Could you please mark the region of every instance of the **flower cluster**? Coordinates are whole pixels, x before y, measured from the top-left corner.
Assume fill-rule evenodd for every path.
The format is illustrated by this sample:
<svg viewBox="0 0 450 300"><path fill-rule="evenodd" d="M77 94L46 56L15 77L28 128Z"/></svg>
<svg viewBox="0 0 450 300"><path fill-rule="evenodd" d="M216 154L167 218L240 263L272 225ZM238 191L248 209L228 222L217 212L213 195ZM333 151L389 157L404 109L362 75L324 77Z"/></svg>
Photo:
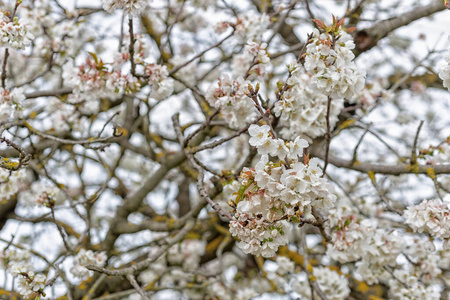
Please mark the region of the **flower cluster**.
<svg viewBox="0 0 450 300"><path fill-rule="evenodd" d="M357 262L357 272L370 284L378 282L381 277L386 273L384 266L395 265L397 257L403 251L403 244L397 233L378 228L376 228L376 223L369 219L360 220L353 215L348 215L331 222L336 223L335 230L332 235L332 244L329 244L327 254L332 258L342 263L345 263L361 259L363 260Z"/></svg>
<svg viewBox="0 0 450 300"><path fill-rule="evenodd" d="M148 45L145 41L144 35L140 34L134 34L134 42L133 46L134 50L133 62L138 65L139 64L144 64L144 61L147 55L148 49ZM130 44L130 36L128 33L124 38L123 44L119 52L115 54L113 66L115 70L121 70L121 68L126 62L130 60L130 54L129 50Z"/></svg>
<svg viewBox="0 0 450 300"><path fill-rule="evenodd" d="M51 129L58 133L66 132L70 130L79 131L84 126L82 126L84 119L80 114L80 112L76 110L75 106L64 102L54 96L53 98L49 98L44 108L49 115L49 119L51 120ZM89 101L89 107L82 111L86 111L88 109L91 111L97 110L99 105L96 100ZM83 106L87 106L84 103Z"/></svg>
<svg viewBox="0 0 450 300"><path fill-rule="evenodd" d="M409 206L404 212L405 222L416 232L422 233L423 232L427 232L436 238L440 238L445 240L444 245L444 249L450 249L450 216L449 205L438 199L432 200L425 200L419 204Z"/></svg>
<svg viewBox="0 0 450 300"><path fill-rule="evenodd" d="M48 182L36 181L31 184L31 189L28 191L20 193L20 198L21 202L30 205L36 205L41 206L52 207L63 203L65 199L63 192L59 188Z"/></svg>
<svg viewBox="0 0 450 300"><path fill-rule="evenodd" d="M169 250L168 255L168 262L172 264L182 264L183 269L192 271L196 270L199 266L200 260L205 253L206 242L204 241L192 239L185 239L182 243L173 245Z"/></svg>
<svg viewBox="0 0 450 300"><path fill-rule="evenodd" d="M41 16L31 15L29 11L26 15L27 19L24 20L30 28L34 29L33 32L36 32L36 38L34 41L33 54L46 59L52 58L55 63L62 65L67 62L67 58L76 57L82 47L82 45L90 42L94 39L94 35L87 27L83 20L78 19L59 21L55 23L55 20L47 20L47 16L43 15ZM35 28L36 23L38 24L44 18L46 19L42 25L45 29L46 34L43 35L42 28ZM45 11L37 12L45 15Z"/></svg>
<svg viewBox="0 0 450 300"><path fill-rule="evenodd" d="M9 120L13 117L15 118L21 116L22 107L22 103L25 98L24 92L22 88L16 88L10 91L10 90L0 87L0 122L4 122Z"/></svg>
<svg viewBox="0 0 450 300"><path fill-rule="evenodd" d="M331 129L335 126L339 114L344 106L344 97L352 103L366 102L363 107L373 104L375 96L382 94L382 90L368 90L364 95L360 94L364 86L364 80L365 72L357 68L353 60L355 56L351 50L355 47L354 43L350 35L338 28L337 30L320 33L316 28L306 49L304 69L296 64L289 66L290 77L287 82L288 89L281 94L281 99L275 103L274 112L283 126L281 133L284 138L292 138L297 136L308 137L313 139L326 133L327 113L327 105L330 100L329 122Z"/></svg>
<svg viewBox="0 0 450 300"><path fill-rule="evenodd" d="M17 270L29 270L32 268L31 261L31 255L29 251L11 250L6 250L8 251L4 251L0 252L0 259L5 269L10 270L16 270L13 272L17 272Z"/></svg>
<svg viewBox="0 0 450 300"><path fill-rule="evenodd" d="M343 30L320 33L316 28L308 45L307 45L304 64L306 71L312 74L311 85L321 93L334 99L341 99L343 98L350 99L364 87L364 83L365 71L358 69L353 61L355 56L352 51L355 45L351 36Z"/></svg>
<svg viewBox="0 0 450 300"><path fill-rule="evenodd" d="M166 98L172 94L174 87L174 82L172 78L168 77L169 75L168 71L167 66L163 65L153 64L147 64L144 68L144 73L148 78L149 83L152 87L151 97L157 100L162 100Z"/></svg>
<svg viewBox="0 0 450 300"><path fill-rule="evenodd" d="M84 280L90 276L91 272L85 267L88 265L94 265L102 268L106 261L107 257L105 252L97 252L95 253L91 250L81 249L78 253L74 258L72 267L70 271L73 275Z"/></svg>
<svg viewBox="0 0 450 300"><path fill-rule="evenodd" d="M130 15L130 17L136 16L140 14L140 13L147 5L148 1L144 0L102 0L103 2L103 9L110 13L114 12L114 10L119 9L123 9L126 14Z"/></svg>
<svg viewBox="0 0 450 300"><path fill-rule="evenodd" d="M354 104L359 104L363 111L373 106L378 101L390 101L394 96L393 92L385 89L380 81L374 81L369 84L365 84L367 85L350 99L348 99L348 102ZM358 115L361 115L361 109L359 109L356 111Z"/></svg>
<svg viewBox="0 0 450 300"><path fill-rule="evenodd" d="M45 288L46 276L43 274L36 274L32 271L31 258L31 254L27 251L8 250L1 253L0 257L4 266L13 276L17 278L18 289L20 294L26 298L27 298L34 294L43 294L43 289Z"/></svg>
<svg viewBox="0 0 450 300"><path fill-rule="evenodd" d="M40 273L35 275L33 271L24 272L20 270L20 273L13 273L14 276L17 276L17 281L18 287L20 294L27 298L34 294L41 294L45 295L42 290L45 288L46 276Z"/></svg>
<svg viewBox="0 0 450 300"><path fill-rule="evenodd" d="M394 273L395 278L389 281L389 288L390 295L393 299L397 300L410 299L420 299L439 300L441 295L438 291L431 286L425 287L418 277L405 270L395 270Z"/></svg>
<svg viewBox="0 0 450 300"><path fill-rule="evenodd" d="M439 76L443 81L443 83L444 87L448 88L450 92L450 48L445 56L445 62L439 69Z"/></svg>
<svg viewBox="0 0 450 300"><path fill-rule="evenodd" d="M8 170L0 168L0 201L8 200L19 191L20 183L26 178L26 173L25 169L20 169L17 171L11 172ZM4 164L6 159L1 158Z"/></svg>
<svg viewBox="0 0 450 300"><path fill-rule="evenodd" d="M295 265L293 261L292 261L288 258L284 256L278 256L276 259L276 261L278 265L277 273L281 275L285 275L294 271Z"/></svg>
<svg viewBox="0 0 450 300"><path fill-rule="evenodd" d="M27 32L27 30L24 25L20 24L18 18L16 17L12 20L2 11L0 11L0 47L6 47L10 46L16 49L21 49L31 44L31 40L35 38L31 33Z"/></svg>
<svg viewBox="0 0 450 300"><path fill-rule="evenodd" d="M280 117L280 123L284 126L280 133L285 138L293 138L297 136L308 137L312 139L325 134L327 129L326 122L328 97L321 93L311 87L312 79L310 75L304 73L302 69L297 64L290 67L292 75L287 82L289 89L284 92L280 101L275 102L274 112L277 117ZM332 99L330 107L330 118L329 116L330 127L333 128L338 120L338 116L344 106L343 99Z"/></svg>
<svg viewBox="0 0 450 300"><path fill-rule="evenodd" d="M446 260L442 258L436 250L434 243L427 238L423 238L415 237L406 248L404 253L408 256L415 261L414 270L411 270L410 274L416 274L417 277L421 278L421 281L425 283L430 283L443 273L441 267L446 267ZM444 250L444 252L448 252Z"/></svg>
<svg viewBox="0 0 450 300"><path fill-rule="evenodd" d="M270 20L269 16L265 14L260 14L262 15L256 17L253 15L247 14L249 15L245 15L239 16L235 27L236 33L244 42L250 39L257 41L261 40L262 34L266 31L270 24Z"/></svg>
<svg viewBox="0 0 450 300"><path fill-rule="evenodd" d="M267 44L265 43L259 44L249 40L246 45L242 54L238 54L233 57L232 65L233 75L238 76L245 76L251 80L255 76L262 78L267 75L266 66L270 63L270 59L266 52Z"/></svg>
<svg viewBox="0 0 450 300"><path fill-rule="evenodd" d="M429 164L444 163L448 163L450 160L450 139L447 139L447 140L441 143L437 146L432 146L431 144L428 148L424 149L421 149L419 153L419 158L424 159L426 159L426 163Z"/></svg>
<svg viewBox="0 0 450 300"><path fill-rule="evenodd" d="M350 293L350 290L348 286L348 281L345 275L341 275L335 271L329 268L325 267L314 267L312 273L314 279L317 283L321 290L325 295L327 299L334 300L342 300L347 299ZM307 299L311 299L311 290L307 282L301 282L295 281L293 284L293 289Z"/></svg>
<svg viewBox="0 0 450 300"><path fill-rule="evenodd" d="M230 126L234 128L238 128L244 126L247 118L252 115L254 105L251 99L245 94L248 90L248 82L241 77L234 80L227 74L223 74L219 80L217 85L214 85L209 88L206 95L206 99L211 106L221 109L221 113Z"/></svg>
<svg viewBox="0 0 450 300"><path fill-rule="evenodd" d="M304 163L299 160L303 155L303 149L309 145L305 140L298 138L288 143L281 139L274 139L271 135L269 125L258 126L253 124L249 129L250 139L249 143L257 148L258 152L262 155L261 159L253 169L244 168L241 174L241 183L235 200L230 202L236 209L235 220L230 223L230 232L241 240L238 245L245 253L260 254L265 257L270 257L274 255L280 245L285 245L288 241L286 234L290 229L289 221L298 222L303 219L314 218L311 213L312 209L332 208L337 197L331 193L332 187L321 177L322 172L318 165L318 159L314 158ZM268 155L278 157L281 162L277 163L269 161Z"/></svg>
<svg viewBox="0 0 450 300"><path fill-rule="evenodd" d="M73 92L69 98L69 102L76 104L80 104L80 110L84 113L97 113L99 104L98 99L103 98L118 99L125 93L130 93L140 89L140 82L133 76L129 74L124 74L119 71L109 72L104 63L100 61L94 56L94 61L89 58L87 58L85 63L78 67L74 67L70 62L63 66L63 77L69 87L73 87Z"/></svg>

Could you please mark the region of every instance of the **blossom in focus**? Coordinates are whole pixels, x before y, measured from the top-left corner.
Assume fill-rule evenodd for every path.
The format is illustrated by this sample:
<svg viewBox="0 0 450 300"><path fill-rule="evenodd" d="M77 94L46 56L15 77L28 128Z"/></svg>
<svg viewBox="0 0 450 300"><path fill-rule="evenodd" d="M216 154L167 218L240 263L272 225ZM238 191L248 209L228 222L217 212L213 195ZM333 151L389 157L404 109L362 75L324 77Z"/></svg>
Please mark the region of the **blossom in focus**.
<svg viewBox="0 0 450 300"><path fill-rule="evenodd" d="M364 84L365 71L357 68L353 60L355 56L352 51L355 46L352 38L349 34L342 30L333 38L330 33L320 33L316 28L313 33L312 41L307 45L304 64L306 71L312 75L311 83L313 87L321 93L334 99L339 99L344 98L349 99L363 88Z"/></svg>
<svg viewBox="0 0 450 300"><path fill-rule="evenodd" d="M440 199L435 199L433 200L425 200L419 204L409 206L404 212L405 221L414 231L419 233L426 232L430 233L434 237L444 239L444 249L450 249L449 241L450 239L450 218L449 207L447 203L443 203Z"/></svg>
<svg viewBox="0 0 450 300"><path fill-rule="evenodd" d="M244 168L240 175L241 184L235 193L236 198L230 202L236 207L235 220L230 222L230 232L239 238L238 246L246 253L268 257L274 256L279 247L288 243L287 235L291 229L289 221L298 222L302 219L311 216L312 209L330 208L334 206L336 199L331 186L325 179L321 177L322 173L318 165L318 158L312 158L307 165L302 163L303 150L308 144L305 140L298 138L288 143L281 139L275 139L269 135L270 126L266 125L261 126L251 125L249 129L251 144L256 145L258 152L261 156L260 160L253 169ZM272 156L278 156L281 162L290 158L290 168L283 163L276 163L269 161L268 154Z"/></svg>
<svg viewBox="0 0 450 300"><path fill-rule="evenodd" d="M301 66L295 65L291 67L296 70L288 81L289 88L284 92L280 101L275 102L274 112L277 117L280 117L280 123L284 125L281 131L281 136L287 139L294 139L299 136L303 138L313 139L326 133L326 121L328 97L324 94L316 89L312 88L313 76L306 74ZM333 98L331 101L329 122L332 129L338 120L338 116L344 106L344 99Z"/></svg>

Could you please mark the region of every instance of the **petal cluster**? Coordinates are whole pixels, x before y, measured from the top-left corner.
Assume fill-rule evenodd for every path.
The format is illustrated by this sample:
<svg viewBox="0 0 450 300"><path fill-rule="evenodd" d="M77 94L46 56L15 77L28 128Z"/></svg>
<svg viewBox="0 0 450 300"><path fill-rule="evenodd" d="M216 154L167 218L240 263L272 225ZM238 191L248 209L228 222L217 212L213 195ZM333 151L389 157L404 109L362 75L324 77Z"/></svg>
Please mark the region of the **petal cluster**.
<svg viewBox="0 0 450 300"><path fill-rule="evenodd" d="M439 69L439 77L443 80L443 84L450 92L450 48L445 56L445 62Z"/></svg>
<svg viewBox="0 0 450 300"><path fill-rule="evenodd" d="M78 253L74 258L72 267L70 271L74 276L82 279L86 279L90 276L91 272L85 267L88 265L93 265L101 267L105 264L107 257L105 252L94 252L90 250L81 249Z"/></svg>
<svg viewBox="0 0 450 300"><path fill-rule="evenodd" d="M295 65L290 67L295 70L291 77L288 81L289 89L283 93L282 100L275 102L274 112L277 117L280 117L280 121L283 126L281 133L284 138L293 138L297 136L308 137L313 139L319 136L323 136L326 132L327 127L326 122L328 98L325 94L312 87L313 76L304 73L301 67ZM330 115L329 119L331 128L333 129L338 119L338 116L344 106L344 100L336 98L331 100L330 107Z"/></svg>
<svg viewBox="0 0 450 300"><path fill-rule="evenodd" d="M114 10L119 9L123 9L125 13L131 16L131 17L139 15L142 10L147 6L148 2L149 1L143 0L103 0L103 9L110 13L114 12Z"/></svg>
<svg viewBox="0 0 450 300"><path fill-rule="evenodd" d="M24 92L22 88L17 88L10 90L0 87L0 122L4 122L14 118L20 117L23 107L22 103L25 98Z"/></svg>
<svg viewBox="0 0 450 300"><path fill-rule="evenodd" d="M410 206L404 211L404 215L405 221L414 231L419 233L426 232L437 238L445 239L444 248L449 249L450 247L450 214L449 205L438 199L433 200L425 200L419 204Z"/></svg>
<svg viewBox="0 0 450 300"><path fill-rule="evenodd" d="M318 159L314 158L304 163L300 161L303 155L303 149L309 145L305 140L297 138L293 141L287 142L281 139L274 139L271 135L269 125L258 126L252 124L249 129L251 146L256 146L261 158L255 167L251 169L244 168L240 177L241 183L236 193L236 197L231 203L236 209L235 220L230 223L230 232L241 240L238 245L245 253L260 254L265 257L270 257L275 254L279 246L287 244L288 240L286 235L290 230L290 221L297 222L305 218L314 218L311 213L312 209L332 208L337 197L332 192L332 188L325 179L321 178L322 172L318 165ZM269 155L280 159L279 163L269 161Z"/></svg>
<svg viewBox="0 0 450 300"><path fill-rule="evenodd" d="M252 115L253 109L253 101L245 94L248 90L248 83L243 77L239 77L233 80L229 74L223 74L216 85L211 86L207 91L206 98L209 104L214 107L221 109L221 113L230 126L234 128L238 128L244 126L247 118Z"/></svg>
<svg viewBox="0 0 450 300"><path fill-rule="evenodd" d="M17 49L21 49L26 47L30 45L34 37L31 33L29 33L24 25L20 23L18 18L16 17L12 20L0 10L0 47L11 47Z"/></svg>
<svg viewBox="0 0 450 300"><path fill-rule="evenodd" d="M337 35L333 35L329 32L321 33L315 28L311 41L307 46L305 58L305 68L312 76L311 84L316 90L325 95L336 99L345 98L350 99L353 95L361 90L364 86L365 71L358 68L353 61L355 57L352 51L355 45L351 36L341 29Z"/></svg>

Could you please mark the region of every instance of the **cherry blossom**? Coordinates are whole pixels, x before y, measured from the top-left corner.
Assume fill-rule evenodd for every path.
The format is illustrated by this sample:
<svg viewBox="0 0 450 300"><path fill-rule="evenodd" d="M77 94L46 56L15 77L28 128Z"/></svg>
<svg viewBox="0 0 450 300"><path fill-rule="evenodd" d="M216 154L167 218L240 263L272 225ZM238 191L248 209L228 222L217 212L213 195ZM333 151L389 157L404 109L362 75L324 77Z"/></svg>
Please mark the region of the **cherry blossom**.
<svg viewBox="0 0 450 300"><path fill-rule="evenodd" d="M91 250L81 249L78 253L74 258L72 267L70 270L73 275L84 280L91 276L92 273L85 267L88 265L93 265L101 267L105 264L107 257L105 252L97 252L95 253Z"/></svg>
<svg viewBox="0 0 450 300"><path fill-rule="evenodd" d="M443 86L449 89L450 92L450 48L445 56L445 62L439 69L439 76L443 81Z"/></svg>
<svg viewBox="0 0 450 300"><path fill-rule="evenodd" d="M104 8L107 12L111 13L117 9L123 9L125 13L129 14L130 16L131 17L136 16L147 6L148 2L149 1L143 0L102 0L103 4L103 10Z"/></svg>

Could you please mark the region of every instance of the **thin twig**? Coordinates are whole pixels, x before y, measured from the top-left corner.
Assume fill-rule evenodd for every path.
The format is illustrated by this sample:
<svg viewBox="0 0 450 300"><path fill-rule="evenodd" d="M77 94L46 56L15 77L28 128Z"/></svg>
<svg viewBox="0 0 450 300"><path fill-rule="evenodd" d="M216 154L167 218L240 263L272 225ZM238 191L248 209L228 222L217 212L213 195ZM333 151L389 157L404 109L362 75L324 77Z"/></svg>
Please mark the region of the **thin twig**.
<svg viewBox="0 0 450 300"><path fill-rule="evenodd" d="M425 121L421 120L419 125L417 129L411 153L410 165L414 165L417 164L417 155L416 151L419 134L422 127Z"/></svg>
<svg viewBox="0 0 450 300"><path fill-rule="evenodd" d="M327 106L326 121L327 130L326 137L326 142L325 159L323 171L322 177L325 173L328 165L328 161L329 151L331 139L331 133L330 118L331 102L332 100L330 96L328 96Z"/></svg>
<svg viewBox="0 0 450 300"><path fill-rule="evenodd" d="M355 163L356 163L357 159L357 153L358 149L362 143L363 140L365 136L369 131L369 126L367 126L366 130L364 132L361 136L357 144L354 149L352 158L352 162Z"/></svg>
<svg viewBox="0 0 450 300"><path fill-rule="evenodd" d="M263 117L259 116L255 121L249 124L243 128L227 137L217 140L213 142L195 147L190 148L190 153L196 153L207 149L211 149L220 145L242 134L246 132L250 126L250 125L255 124L260 121Z"/></svg>
<svg viewBox="0 0 450 300"><path fill-rule="evenodd" d="M186 137L184 146L186 146L192 138L207 127L211 122L214 117L218 114L220 110L218 109L212 113L206 120L206 121L201 124L199 128L192 133Z"/></svg>
<svg viewBox="0 0 450 300"><path fill-rule="evenodd" d="M235 31L234 27L233 30L228 36L227 36L218 42L204 50L186 62L176 67L175 67L170 71L169 76L173 75L174 74L178 71L202 56L207 52L219 46L228 39L234 35Z"/></svg>
<svg viewBox="0 0 450 300"><path fill-rule="evenodd" d="M134 61L134 46L135 42L133 24L133 19L131 16L129 19L129 28L130 40L129 51L131 66L131 73L134 77L135 75L136 69L136 65Z"/></svg>
<svg viewBox="0 0 450 300"><path fill-rule="evenodd" d="M150 300L145 294L145 293L141 287L139 285L136 280L134 276L130 274L131 275L127 275L127 279L129 280L131 284L136 290L142 298L142 299L146 300Z"/></svg>
<svg viewBox="0 0 450 300"><path fill-rule="evenodd" d="M9 51L7 47L5 50L3 63L2 68L1 82L2 88L5 88L6 86L6 81L7 73L6 69L7 65L7 61L9 56Z"/></svg>
<svg viewBox="0 0 450 300"><path fill-rule="evenodd" d="M73 252L72 248L69 245L66 239L66 237L64 233L62 228L56 220L56 219L54 211L53 206L50 205L51 213L52 218L55 224L56 225L62 239L66 249L70 252Z"/></svg>
<svg viewBox="0 0 450 300"><path fill-rule="evenodd" d="M188 159L191 164L199 173L197 177L197 187L200 194L211 206L215 211L223 217L225 217L231 220L234 220L230 213L224 211L222 207L218 203L213 201L209 196L206 190L204 182L204 169L199 165L194 157L194 154L186 149L185 152ZM180 145L184 145L184 138L182 134L181 129L179 122L179 114L175 114L172 118L173 123L176 134L179 141Z"/></svg>

